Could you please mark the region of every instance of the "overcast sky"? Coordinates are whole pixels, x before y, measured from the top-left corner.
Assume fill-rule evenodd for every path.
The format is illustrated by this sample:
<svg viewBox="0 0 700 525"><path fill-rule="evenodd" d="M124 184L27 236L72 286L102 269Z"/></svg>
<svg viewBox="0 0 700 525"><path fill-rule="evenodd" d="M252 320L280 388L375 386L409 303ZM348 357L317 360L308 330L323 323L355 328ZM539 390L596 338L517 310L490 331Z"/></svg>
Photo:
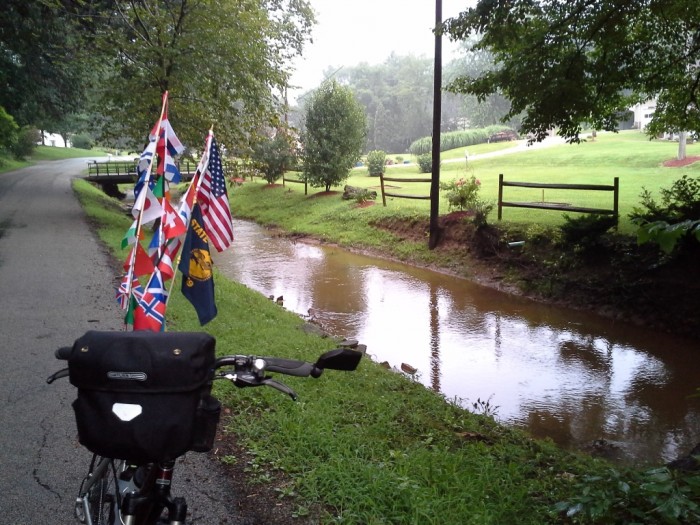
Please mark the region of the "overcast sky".
<svg viewBox="0 0 700 525"><path fill-rule="evenodd" d="M381 63L393 52L401 56L410 54L433 58L435 40L432 30L435 24L435 0L309 0L316 13L317 24L313 28L313 43L306 46L303 57L296 61L296 71L292 77L291 84L301 89L289 91L290 103L300 94L319 85L324 79L323 73L328 67L354 66L362 62L373 64ZM443 20L456 15L472 2L468 0L442 0ZM450 50L454 47L447 37L443 37L443 63L449 59Z"/></svg>

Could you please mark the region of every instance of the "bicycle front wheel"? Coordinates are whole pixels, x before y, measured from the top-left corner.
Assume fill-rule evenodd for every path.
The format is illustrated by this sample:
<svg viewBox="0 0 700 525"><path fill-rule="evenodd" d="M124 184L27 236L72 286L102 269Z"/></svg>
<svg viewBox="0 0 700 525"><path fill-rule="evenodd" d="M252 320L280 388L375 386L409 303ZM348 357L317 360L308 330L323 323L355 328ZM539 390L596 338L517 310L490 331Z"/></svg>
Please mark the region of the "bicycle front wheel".
<svg viewBox="0 0 700 525"><path fill-rule="evenodd" d="M119 494L116 479L116 469L115 462L108 458L94 456L88 473L81 485L79 495L76 501L75 513L79 522L89 525L118 525Z"/></svg>

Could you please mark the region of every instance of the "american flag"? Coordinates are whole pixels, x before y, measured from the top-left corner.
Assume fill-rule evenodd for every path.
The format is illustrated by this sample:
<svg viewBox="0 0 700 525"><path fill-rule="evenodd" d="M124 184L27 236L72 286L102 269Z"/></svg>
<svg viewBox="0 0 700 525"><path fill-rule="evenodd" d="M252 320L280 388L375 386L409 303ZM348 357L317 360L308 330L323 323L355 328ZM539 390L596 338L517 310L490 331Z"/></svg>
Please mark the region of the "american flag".
<svg viewBox="0 0 700 525"><path fill-rule="evenodd" d="M198 197L201 208L206 231L213 246L220 252L229 247L233 240L233 231L232 220L222 165L216 141L212 135L208 167L204 175Z"/></svg>

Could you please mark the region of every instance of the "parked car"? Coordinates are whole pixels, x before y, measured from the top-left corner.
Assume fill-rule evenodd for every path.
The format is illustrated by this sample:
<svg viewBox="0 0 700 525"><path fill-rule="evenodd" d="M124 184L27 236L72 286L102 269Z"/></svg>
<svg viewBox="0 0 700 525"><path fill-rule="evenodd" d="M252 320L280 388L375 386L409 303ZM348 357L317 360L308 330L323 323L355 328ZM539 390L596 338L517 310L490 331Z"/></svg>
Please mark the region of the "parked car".
<svg viewBox="0 0 700 525"><path fill-rule="evenodd" d="M519 138L518 134L512 130L505 130L492 134L489 138L489 142L496 142L518 140Z"/></svg>

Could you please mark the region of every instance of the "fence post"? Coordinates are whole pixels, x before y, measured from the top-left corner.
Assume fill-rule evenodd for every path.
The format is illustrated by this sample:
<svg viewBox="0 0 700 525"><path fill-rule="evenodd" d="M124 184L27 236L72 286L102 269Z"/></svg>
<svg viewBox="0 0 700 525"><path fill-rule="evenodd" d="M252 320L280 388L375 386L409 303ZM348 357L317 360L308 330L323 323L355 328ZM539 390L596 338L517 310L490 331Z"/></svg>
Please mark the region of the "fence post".
<svg viewBox="0 0 700 525"><path fill-rule="evenodd" d="M619 177L614 177L614 202L613 207L616 229L619 222L619 209L618 211L619 203Z"/></svg>
<svg viewBox="0 0 700 525"><path fill-rule="evenodd" d="M499 178L498 201L498 221L501 221L502 217L502 213L503 191L503 174L499 174Z"/></svg>
<svg viewBox="0 0 700 525"><path fill-rule="evenodd" d="M380 184L382 196L383 206L386 207L386 201L384 189L384 184L383 173L380 172Z"/></svg>

